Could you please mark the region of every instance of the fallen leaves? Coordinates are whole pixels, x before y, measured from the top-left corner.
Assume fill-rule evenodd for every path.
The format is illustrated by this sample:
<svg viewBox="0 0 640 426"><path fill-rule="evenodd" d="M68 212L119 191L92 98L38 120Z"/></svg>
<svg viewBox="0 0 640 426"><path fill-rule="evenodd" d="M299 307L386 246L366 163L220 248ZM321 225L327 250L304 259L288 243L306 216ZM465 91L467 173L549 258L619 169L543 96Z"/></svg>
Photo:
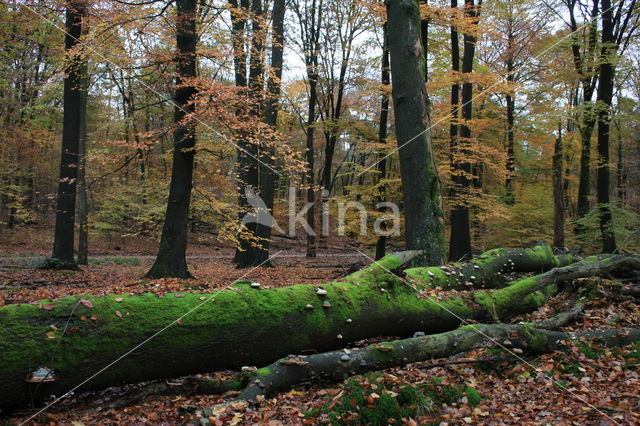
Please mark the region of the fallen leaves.
<svg viewBox="0 0 640 426"><path fill-rule="evenodd" d="M82 298L77 301L82 304L88 308L93 308L94 306L92 302L86 299Z"/></svg>

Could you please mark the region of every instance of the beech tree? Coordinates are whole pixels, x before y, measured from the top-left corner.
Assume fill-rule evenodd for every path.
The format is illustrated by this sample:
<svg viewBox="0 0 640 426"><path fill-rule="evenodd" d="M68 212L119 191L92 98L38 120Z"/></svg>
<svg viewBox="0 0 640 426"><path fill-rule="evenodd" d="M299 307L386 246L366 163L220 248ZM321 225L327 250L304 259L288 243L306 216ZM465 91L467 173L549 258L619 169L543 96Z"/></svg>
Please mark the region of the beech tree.
<svg viewBox="0 0 640 426"><path fill-rule="evenodd" d="M254 0L249 11L247 2L239 2L231 0L232 33L234 50L234 60L235 80L237 88L249 87L247 94L250 98L251 104L247 111L238 111L239 115L247 114L255 119L262 119L275 133L280 92L283 62L284 40L284 22L285 6L283 0L274 1L271 13L271 64L268 68L264 63L265 41L268 33L266 14L260 1ZM276 179L273 147L258 140L244 140L249 136L246 130L239 130L238 168L240 217L244 215L249 205L246 198L247 189L260 196L269 212L273 212L274 192ZM239 236L239 245L236 250L234 261L239 268L262 265L268 266L271 227L257 222L245 225ZM251 43L247 53L246 33L249 20L251 24ZM247 61L249 57L249 74L247 79ZM264 73L268 74L266 86Z"/></svg>
<svg viewBox="0 0 640 426"><path fill-rule="evenodd" d="M60 170L60 177L56 202L56 221L54 235L53 252L48 266L59 268L75 268L74 248L76 197L80 147L80 139L85 135L86 107L87 73L86 56L82 49L83 22L87 13L87 3L83 0L71 0L66 3L65 40L65 50L67 54L67 61L64 82L64 100L63 131Z"/></svg>
<svg viewBox="0 0 640 426"><path fill-rule="evenodd" d="M315 167L314 146L317 115L316 109L318 101L319 63L319 54L321 47L321 34L323 26L323 0L295 0L292 4L299 28L299 45L302 50L308 84L308 105L307 118L305 130L306 134L306 153L307 171L305 175L306 194L309 205L306 216L307 222L313 232L307 232L307 257L316 257L316 238L315 234L316 226L315 203L316 203L314 171Z"/></svg>
<svg viewBox="0 0 640 426"><path fill-rule="evenodd" d="M443 225L440 186L434 160L429 128L428 101L424 77L424 54L422 46L420 10L418 1L404 2L400 0L389 0L387 4L389 44L392 85L392 93L395 116L395 129L397 140L404 201L404 207L407 248L414 250L423 250L424 254L418 262L424 264L440 264L443 259Z"/></svg>
<svg viewBox="0 0 640 426"><path fill-rule="evenodd" d="M388 37L388 22L383 23L382 46L381 71L381 82L383 89L381 100L378 129L378 140L380 144L386 144L387 142L389 107L389 97L386 90L390 84L390 67ZM378 179L378 186L379 195L376 199L377 203L381 203L386 201L386 186L379 183L387 177L387 169L386 154L383 150L378 156L377 170L379 174ZM386 249L386 236L382 235L378 237L376 244L375 259L378 260L384 257Z"/></svg>
<svg viewBox="0 0 640 426"><path fill-rule="evenodd" d="M597 40L597 20L599 8L599 0L593 0L592 6L589 13L583 19L588 20L588 26L578 23L576 7L578 4L578 0L562 0L569 12L569 22L565 21L571 31L572 44L571 49L574 67L580 81L581 93L581 103L578 115L578 126L581 138L581 147L578 194L577 199L577 213L578 219L585 216L589 210L589 197L591 189L591 136L596 123L596 114L593 103L593 99L598 79ZM576 226L575 230L578 234L584 232L581 226Z"/></svg>
<svg viewBox="0 0 640 426"><path fill-rule="evenodd" d="M616 252L616 243L610 204L610 156L609 151L611 111L616 63L619 55L623 53L637 30L640 13L635 0L628 1L620 0L616 3L611 0L602 0L602 7L601 18L602 24L599 73L599 81L597 93L598 111L598 144L597 151L599 155L597 165L597 196L603 252Z"/></svg>
<svg viewBox="0 0 640 426"><path fill-rule="evenodd" d="M465 155L468 151L467 147L472 143L470 121L473 117L473 83L470 79L470 75L473 71L473 67L477 38L476 34L482 0L476 6L473 0L465 0L464 17L469 19L471 24L470 29L465 31L463 39L462 78L463 80L461 102L462 121L459 127L459 132L451 130L453 144L452 153L452 177L454 184L452 189L455 200L451 210L450 219L451 229L449 255L449 260L456 260L467 258L471 255L471 235L469 209L467 198L467 193L471 184L473 173L471 164ZM452 86L452 107L457 109L453 92L454 88ZM452 43L457 41L457 34L452 33ZM457 56L452 48L452 56Z"/></svg>
<svg viewBox="0 0 640 426"><path fill-rule="evenodd" d="M174 110L173 157L172 173L166 211L159 249L155 262L146 276L152 278L170 277L185 278L192 277L188 271L186 259L187 235L187 225L191 196L196 139L195 124L190 116L195 110L192 97L196 94L196 89L190 80L196 77L196 49L197 39L196 22L197 0L176 0L176 85L174 103Z"/></svg>
<svg viewBox="0 0 640 426"><path fill-rule="evenodd" d="M565 247L565 234L564 230L565 226L565 196L564 173L564 149L562 137L562 124L558 125L558 134L554 144L554 151L552 163L552 169L553 177L552 182L554 206L553 215L554 233L553 246L560 248Z"/></svg>

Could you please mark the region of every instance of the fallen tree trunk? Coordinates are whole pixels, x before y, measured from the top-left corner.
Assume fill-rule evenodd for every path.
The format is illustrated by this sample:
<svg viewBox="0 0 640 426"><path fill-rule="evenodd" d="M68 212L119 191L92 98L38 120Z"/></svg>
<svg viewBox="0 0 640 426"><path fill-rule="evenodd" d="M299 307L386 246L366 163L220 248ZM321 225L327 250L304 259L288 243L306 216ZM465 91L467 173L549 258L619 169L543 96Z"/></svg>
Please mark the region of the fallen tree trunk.
<svg viewBox="0 0 640 426"><path fill-rule="evenodd" d="M266 365L287 354L310 350L322 352L342 347L345 343L380 335L401 336L420 331L430 334L456 329L463 320L501 319L537 308L557 292L562 282L581 277L607 273L622 268L640 269L640 257L620 255L602 259L590 258L582 262L519 281L503 289L478 291L444 301L435 301L420 294L419 287L411 286L390 272L412 259L416 252L386 256L381 261L346 278L344 282L328 283L321 288L311 285L300 285L270 290L257 290L245 284L236 289L221 291L211 300L209 294L168 294L161 298L155 295L88 297L66 297L52 303L10 305L0 308L0 405L6 407L27 401L40 395L61 394L77 388L94 389L129 383L225 369L236 369L244 365ZM25 379L40 367L46 367L53 372L38 383L29 383Z"/></svg>
<svg viewBox="0 0 640 426"><path fill-rule="evenodd" d="M258 395L267 395L279 392L306 381L322 381L337 382L349 376L373 370L394 366L400 366L408 362L426 361L423 359L416 359L385 357L385 365L367 361L367 359L377 361L380 357L377 351L393 351L394 346L409 347L417 347L424 346L428 339L425 335L420 339L409 339L350 350L343 350L308 356L301 355L297 356L291 355L259 370L254 367L246 367L232 377L222 380L189 376L179 380L148 383L138 389L133 389L107 405L108 408L123 408L138 402L150 395L166 395L223 394L230 391L237 391L241 399L257 400ZM546 331L555 330L572 322L583 312L584 305L578 302L570 309L551 318L533 325ZM464 351L464 344L460 350L455 342L444 339L446 344L438 350L444 350L450 356ZM473 362L480 362L484 360L448 361L423 367L430 368L440 365ZM355 370L345 362L350 362L352 353L357 353L358 363ZM420 353L431 353L436 340ZM482 344L493 343L488 336L484 334ZM211 409L205 408L201 412L210 415ZM436 339L442 339L442 336L435 336ZM448 331L445 336L452 335ZM223 404L234 403L230 401Z"/></svg>
<svg viewBox="0 0 640 426"><path fill-rule="evenodd" d="M505 286L507 282L504 274L516 272L522 273L526 272L541 273L556 267L566 266L576 261L572 255L554 255L551 246L545 243L539 243L531 249L507 248L499 248L488 251L466 263L452 263L445 266L435 267L420 267L407 269L405 273L407 277L417 280L421 285L433 287L440 287L446 290L450 289L467 290L475 288L496 288Z"/></svg>
<svg viewBox="0 0 640 426"><path fill-rule="evenodd" d="M529 324L508 325L504 324L475 324L461 327L456 330L428 336L418 337L371 345L365 348L330 352L302 357L298 356L285 358L258 370L245 383L249 383L240 394L239 399L255 401L258 395L268 396L278 392L285 391L295 385L310 381L330 382L335 383L357 374L438 358L444 358L482 346L506 348L516 355L525 351L532 353L552 352L560 347L560 342L585 339L609 347L623 346L640 341L640 329L613 329L573 333L553 331L536 328Z"/></svg>

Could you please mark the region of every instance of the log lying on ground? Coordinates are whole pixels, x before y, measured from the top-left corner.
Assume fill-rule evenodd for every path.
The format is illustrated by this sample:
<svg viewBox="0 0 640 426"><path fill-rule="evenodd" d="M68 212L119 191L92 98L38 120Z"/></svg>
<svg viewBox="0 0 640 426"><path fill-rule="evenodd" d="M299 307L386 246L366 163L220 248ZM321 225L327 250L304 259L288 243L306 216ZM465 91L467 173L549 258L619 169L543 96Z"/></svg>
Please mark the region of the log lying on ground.
<svg viewBox="0 0 640 426"><path fill-rule="evenodd" d="M249 378L247 387L240 393L239 398L254 401L258 395L268 395L287 390L295 385L309 381L338 382L357 374L438 358L444 358L479 347L501 347L511 350L515 349L515 354L525 351L533 353L551 352L559 348L560 342L579 339L586 339L609 347L622 346L640 341L640 329L613 329L573 333L554 331L536 328L529 324L508 325L504 324L474 324L461 327L453 331L428 336L418 337L371 345L365 348L346 351L335 351L303 357L298 356L285 358L258 370Z"/></svg>
<svg viewBox="0 0 640 426"><path fill-rule="evenodd" d="M121 395L115 400L108 403L105 408L124 408L140 401L150 395L166 395L223 394L230 391L242 392L241 397L253 400L260 394L272 394L309 380L340 381L347 375L354 375L356 370L350 369L345 372L342 367L349 367L350 355L355 352L360 359L358 373L385 367L374 363L367 363L367 359L378 358L378 351L391 351L396 346L409 347L413 345L422 346L428 341L425 336L418 340L412 339L375 345L360 349L336 351L324 354L305 356L289 356L279 360L265 368L258 370L254 367L246 367L231 378L220 380L192 376L177 380L150 383ZM556 330L574 321L583 311L584 305L580 301L568 310L536 324L533 326L546 330ZM457 346L449 343L446 351L452 355L456 354ZM399 366L405 363L406 359L395 359L398 363L392 366ZM485 336L484 345L491 340ZM393 361L394 359L386 357L384 361ZM367 350L374 353L364 354Z"/></svg>
<svg viewBox="0 0 640 426"><path fill-rule="evenodd" d="M551 246L546 243L539 243L531 249L509 248L499 248L488 251L466 263L454 263L439 267L420 267L407 269L405 273L407 277L417 281L422 285L432 287L440 287L446 290L450 289L467 290L475 288L494 288L503 287L507 282L504 275L513 272L526 272L541 273L556 267L566 266L576 261L572 255L554 255Z"/></svg>
<svg viewBox="0 0 640 426"><path fill-rule="evenodd" d="M300 285L270 290L258 290L245 285L215 294L215 301L209 301L210 294L168 294L161 298L152 294L132 296L68 297L38 306L29 304L10 305L0 308L0 406L11 406L39 395L62 394L81 384L83 389L97 389L116 385L226 369L236 369L244 365L266 365L285 355L310 350L321 352L343 347L346 343L380 335L405 336L420 331L430 334L456 329L463 320L481 321L504 318L536 309L557 292L564 281L613 271L622 268L640 269L640 257L619 255L601 259L589 258L582 262L519 281L503 289L475 291L450 300L434 301L389 272L400 267L417 253L386 256L379 262L348 277L342 282L329 283L322 286ZM54 380L35 384L26 382L28 375L41 366L53 370Z"/></svg>

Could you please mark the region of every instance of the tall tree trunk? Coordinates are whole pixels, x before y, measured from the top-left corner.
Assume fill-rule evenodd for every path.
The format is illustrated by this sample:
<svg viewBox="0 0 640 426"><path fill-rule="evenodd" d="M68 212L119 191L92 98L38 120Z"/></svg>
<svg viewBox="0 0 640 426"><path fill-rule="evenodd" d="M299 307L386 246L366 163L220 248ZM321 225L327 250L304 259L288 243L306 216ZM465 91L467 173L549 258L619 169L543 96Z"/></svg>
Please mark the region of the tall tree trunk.
<svg viewBox="0 0 640 426"><path fill-rule="evenodd" d="M625 188L626 172L623 159L623 144L621 135L619 130L618 134L617 147L616 179L617 195L621 206L624 207L625 203L626 193Z"/></svg>
<svg viewBox="0 0 640 426"><path fill-rule="evenodd" d="M317 84L318 76L315 71L309 74L309 87L310 93L308 103L308 113L306 145L306 154L307 170L305 182L307 186L307 203L309 206L307 213L307 219L310 229L307 233L307 257L316 257L316 241L315 236L316 224L315 209L314 168L314 129L317 99Z"/></svg>
<svg viewBox="0 0 640 426"><path fill-rule="evenodd" d="M456 166L459 138L460 98L460 84L457 82L460 77L460 56L459 35L456 23L452 22L450 30L451 51L452 69L454 81L451 87L451 122L449 127L450 147L450 165L452 172L454 171ZM452 209L456 209L456 195L458 191L457 184L459 178L453 173L451 174L451 187L448 191L453 204ZM452 14L457 14L458 5L457 0L451 0L451 4ZM449 250L451 251L451 240Z"/></svg>
<svg viewBox="0 0 640 426"><path fill-rule="evenodd" d="M558 136L555 142L552 168L553 172L553 192L554 208L553 212L554 234L553 246L561 248L565 247L565 236L564 232L565 224L565 199L563 174L564 170L563 165L563 153L562 128L559 124L558 131Z"/></svg>
<svg viewBox="0 0 640 426"><path fill-rule="evenodd" d="M383 23L383 47L381 65L381 83L383 87L383 91L381 99L381 106L379 120L379 125L378 142L382 145L387 143L387 135L389 104L389 97L387 93L387 89L390 84L389 57L388 30L388 23ZM379 174L378 181L378 186L379 196L375 199L378 204L386 201L386 185L383 183L386 178L386 154L383 150L379 155L379 160L377 166L377 170ZM380 234L376 243L375 259L378 260L385 256L386 246L386 236Z"/></svg>
<svg viewBox="0 0 640 426"><path fill-rule="evenodd" d="M305 176L307 207L307 223L311 229L307 229L307 257L316 257L316 200L314 186L315 182L314 140L315 132L316 110L318 101L317 88L319 76L318 63L323 14L322 10L323 0L312 0L309 8L302 11L299 4L294 5L303 34L302 42L305 52L305 63L309 87L308 116L306 134L306 154L307 170Z"/></svg>
<svg viewBox="0 0 640 426"><path fill-rule="evenodd" d="M60 177L57 196L56 217L52 258L58 261L56 266L75 267L74 250L74 240L75 212L79 146L83 124L86 119L86 103L82 100L85 95L87 72L86 59L78 49L82 33L83 19L86 15L86 2L71 0L67 2L66 17L65 51L71 53L64 80L64 90L63 134L60 167Z"/></svg>
<svg viewBox="0 0 640 426"><path fill-rule="evenodd" d="M275 132L277 123L277 117L281 87L280 81L282 74L284 43L284 24L285 0L274 0L272 12L272 41L270 74L267 84L267 93L263 119ZM270 266L269 257L269 251L272 227L261 223L256 223L252 229L258 241L244 252L236 252L236 263L238 267L261 266ZM270 145L263 149L264 154L258 157L263 162L258 165L258 184L259 194L269 212L273 214L274 195L276 180L276 175L273 170L274 162L272 158L273 149Z"/></svg>
<svg viewBox="0 0 640 426"><path fill-rule="evenodd" d="M425 82L429 81L428 55L429 37L429 18L425 19L421 19L421 40L423 48L424 60L425 58L424 67L424 76ZM428 8L428 0L420 0L426 6L424 7Z"/></svg>
<svg viewBox="0 0 640 426"><path fill-rule="evenodd" d="M506 203L510 205L515 204L515 198L513 190L513 178L515 170L515 153L514 130L515 100L511 94L506 94L507 118L507 134L506 149L507 153L506 168L507 176L505 184L506 190Z"/></svg>
<svg viewBox="0 0 640 426"><path fill-rule="evenodd" d="M88 202L87 193L86 170L87 135L86 122L86 118L81 121L79 145L78 178L78 220L79 224L78 235L78 250L77 263L80 265L88 265ZM86 110L88 98L88 81L86 81L83 93L81 110L86 114Z"/></svg>
<svg viewBox="0 0 640 426"><path fill-rule="evenodd" d="M423 250L424 256L418 261L424 264L440 264L443 259L443 226L440 187L434 160L429 129L428 103L424 77L424 55L421 43L421 21L418 1L390 0L386 2L388 18L389 42L396 133L399 152L402 186L404 197L404 207L407 248L412 249Z"/></svg>
<svg viewBox="0 0 640 426"><path fill-rule="evenodd" d="M602 40L599 82L597 94L598 107L598 149L597 178L597 198L599 209L600 226L602 237L602 250L606 253L612 253L616 251L616 246L610 203L610 161L609 148L611 111L611 106L613 95L613 83L615 70L611 56L616 53L614 32L613 11L611 5L611 0L602 0Z"/></svg>
<svg viewBox="0 0 640 426"><path fill-rule="evenodd" d="M265 23L262 0L252 0L250 7L252 37L250 45L248 89L247 94L251 103L237 113L242 117L248 116L252 119L263 118L264 90L264 61ZM260 189L261 173L261 163L266 156L261 151L261 146L250 138L250 130L239 130L237 157L238 165L238 201L240 209L240 220L251 206L247 197L247 190L262 198ZM259 242L257 238L258 225L255 221L244 225L245 229L239 236L239 245L235 251L234 262L238 268L254 266ZM232 35L240 38L234 41L234 48L242 50L236 50L234 56L237 60L236 65L236 74L245 70L247 55L244 44L239 41L243 39L244 33L236 34L232 27ZM247 25L241 22L246 19L246 3L242 2L240 10L232 11L232 22L243 28ZM242 87L244 75L241 79L236 78L237 87Z"/></svg>
<svg viewBox="0 0 640 426"><path fill-rule="evenodd" d="M184 84L187 80L196 76L196 45L197 41L196 22L197 0L177 0L176 35L176 84L174 118L176 128L173 137L174 141L173 162L169 194L159 250L154 264L146 276L152 278L170 277L183 278L190 278L186 263L187 227L192 185L196 138L194 122L184 122L185 118L195 110L194 105L189 102L196 93L195 87Z"/></svg>
<svg viewBox="0 0 640 426"><path fill-rule="evenodd" d="M591 15L591 22L589 26L589 33L586 52L582 54L580 48L581 43L578 38L578 25L575 18L574 9L576 2L569 2L570 26L573 34L572 51L574 66L580 78L582 89L582 110L579 128L581 140L581 146L579 180L577 202L577 218L583 218L589 211L589 201L591 181L591 138L596 121L594 107L592 100L597 80L596 70L594 66L597 40L597 20L599 8L599 0L594 0ZM584 227L576 225L575 229L576 235L585 232Z"/></svg>
<svg viewBox="0 0 640 426"><path fill-rule="evenodd" d="M513 183L515 168L515 150L514 133L515 111L515 89L513 94L510 92L506 94L507 120L507 129L506 134L507 138L506 145L507 156L506 165L506 169L507 175L505 183L506 204L511 205L515 204L515 198L513 190ZM514 36L513 29L509 28L507 39L509 56L506 61L507 82L513 85L514 79L514 60L512 56L514 48Z"/></svg>
<svg viewBox="0 0 640 426"><path fill-rule="evenodd" d="M459 142L463 145L462 149L457 149L454 153L453 171L454 175L454 186L457 196L463 196L464 200L458 200L451 210L450 219L451 230L449 260L457 260L467 258L471 255L471 241L468 196L469 188L471 183L472 167L466 158L461 159L460 156L467 157L469 149L464 146L471 143L471 131L468 123L472 119L473 111L472 101L473 93L473 84L469 81L469 75L473 70L473 63L477 38L474 33L469 32L464 35L462 66L462 73L465 78L462 89L462 116L463 122L460 126L460 138ZM465 0L465 6L464 13L465 17L472 18L476 23L479 16L479 10L474 4L473 0Z"/></svg>
<svg viewBox="0 0 640 426"><path fill-rule="evenodd" d="M341 116L345 85L346 74L350 57L350 52L351 46L349 42L345 56L342 58L338 80L338 89L335 106L333 109L331 119L331 129L329 132L329 137L325 146L325 163L322 172L322 176L321 183L325 190L328 191L327 196L329 196L332 190L332 171L333 159L339 134L339 121Z"/></svg>

